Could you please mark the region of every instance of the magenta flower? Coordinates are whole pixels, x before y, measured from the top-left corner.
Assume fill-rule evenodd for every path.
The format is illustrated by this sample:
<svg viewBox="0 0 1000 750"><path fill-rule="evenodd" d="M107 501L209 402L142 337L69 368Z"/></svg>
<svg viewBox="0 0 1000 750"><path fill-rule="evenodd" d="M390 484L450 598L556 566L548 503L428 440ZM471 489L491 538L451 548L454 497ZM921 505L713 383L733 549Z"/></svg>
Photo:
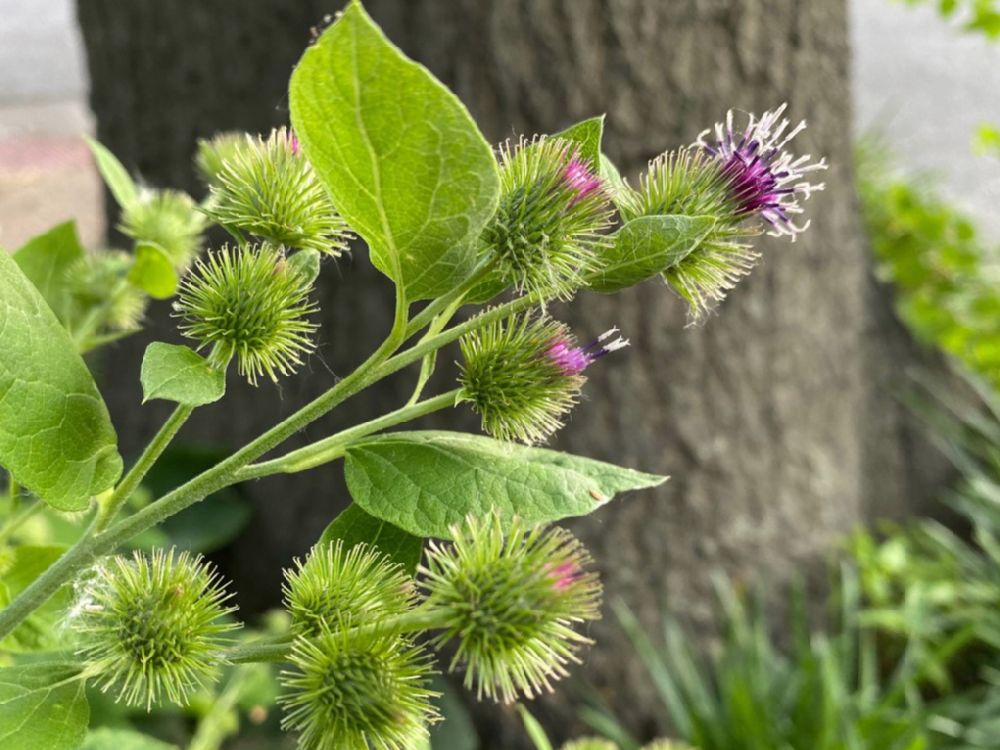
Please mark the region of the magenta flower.
<svg viewBox="0 0 1000 750"><path fill-rule="evenodd" d="M300 147L299 141L293 130L289 129L287 136L291 151L293 155L298 155Z"/></svg>
<svg viewBox="0 0 1000 750"><path fill-rule="evenodd" d="M575 561L567 561L557 565L547 565L547 571L553 582L553 588L558 591L563 590L573 585L578 579L581 572Z"/></svg>
<svg viewBox="0 0 1000 750"><path fill-rule="evenodd" d="M630 341L619 336L612 341L605 343L609 338L618 332L618 328L611 328L585 347L576 346L574 341L569 338L559 336L553 340L546 351L546 355L565 376L575 376L581 373L594 361L604 355L628 346Z"/></svg>
<svg viewBox="0 0 1000 750"><path fill-rule="evenodd" d="M566 166L563 177L565 184L576 193L573 199L573 203L580 201L592 193L600 189L602 185L601 180L594 174L590 170L586 163L579 158L578 154L574 154Z"/></svg>
<svg viewBox="0 0 1000 750"><path fill-rule="evenodd" d="M808 199L813 191L822 190L825 185L809 182L804 178L808 173L827 169L825 158L814 163L811 155L795 156L784 148L807 126L804 120L789 130L790 120L781 117L787 105L783 104L776 109L766 112L758 119L752 113L744 130L739 132L733 129L734 110L728 112L725 124L716 123L714 143L706 140L713 130L705 130L699 137L698 144L722 163L723 174L729 179L730 194L742 216L757 214L772 227L770 234L777 236L788 235L793 239L808 227L809 221L797 226L793 217L803 212L799 199Z"/></svg>

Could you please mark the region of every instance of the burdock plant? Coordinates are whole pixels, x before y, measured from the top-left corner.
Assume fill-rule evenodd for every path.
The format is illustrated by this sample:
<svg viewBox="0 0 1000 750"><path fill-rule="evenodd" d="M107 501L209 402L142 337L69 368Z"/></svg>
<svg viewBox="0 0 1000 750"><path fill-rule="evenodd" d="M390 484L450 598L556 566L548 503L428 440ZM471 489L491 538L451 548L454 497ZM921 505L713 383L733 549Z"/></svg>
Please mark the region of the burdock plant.
<svg viewBox="0 0 1000 750"><path fill-rule="evenodd" d="M579 290L613 293L662 277L701 320L759 260L758 234L801 235L803 201L819 188L808 176L825 165L789 151L802 126L791 127L781 108L738 126L734 114L698 142L658 156L632 189L601 151L603 119L595 116L558 133L527 135L493 149L457 97L389 42L357 2L352 2L305 51L289 83L290 126L262 134L227 134L199 143L195 162L207 192L203 200L138 184L107 148L91 143L99 167L122 214L118 224L131 246L86 253L67 223L0 257L0 458L9 486L1 518L0 667L0 738L4 747L74 750L87 738L87 683L138 709L194 701L203 717L196 737L222 737L245 665L279 663L283 725L304 750L420 748L438 715L428 680L437 668L460 672L477 699L524 701L553 688L587 652L587 624L600 615L600 584L581 543L555 523L592 512L622 493L659 485L665 477L537 447L563 425L584 398L587 369L611 351L604 367L624 366L628 341L613 327L579 336L553 317L556 301L570 302ZM331 466L340 460L353 504L333 520L302 561L288 562L284 590L285 625L234 641L235 614L217 574L190 553L158 550L127 555L119 550L184 509L237 482ZM148 473L195 410L224 398L231 370L264 393L293 375L318 382L295 391L321 394L283 417L225 458L158 496L143 487ZM322 337L331 348L373 331L320 328L315 283L323 262L334 264L355 236L394 288L393 325L364 362L337 378L325 367L305 367ZM171 298L178 341L149 343L139 368L143 401L170 401L174 410L126 471L108 410L83 356L141 328L148 304ZM359 392L397 373L414 377L411 397L371 420L328 433L326 414ZM396 429L415 418L457 407L473 409L487 434ZM68 515L73 544L40 546L24 522L37 510ZM426 396L439 353L454 343L460 371L454 386ZM205 250L205 237L231 237ZM13 650L36 652L14 663Z"/></svg>

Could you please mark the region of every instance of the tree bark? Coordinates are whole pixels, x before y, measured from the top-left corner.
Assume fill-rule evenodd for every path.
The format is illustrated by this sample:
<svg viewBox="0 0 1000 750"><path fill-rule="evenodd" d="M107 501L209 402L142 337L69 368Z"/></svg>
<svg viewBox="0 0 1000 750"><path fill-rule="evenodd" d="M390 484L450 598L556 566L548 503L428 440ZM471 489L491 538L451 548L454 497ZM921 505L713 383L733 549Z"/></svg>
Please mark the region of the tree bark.
<svg viewBox="0 0 1000 750"><path fill-rule="evenodd" d="M653 281L613 297L583 294L562 313L584 339L617 324L633 342L632 349L601 361L557 447L674 477L662 490L623 498L591 517L571 524L594 552L610 600L622 600L652 628L664 604L700 624L712 619L712 575L726 571L747 584L780 579L820 562L859 520L873 512L898 514L935 492L943 466L923 449L891 394L912 351L871 278L852 188L848 33L844 0L495 0L371 0L366 4L391 38L455 89L491 139L560 129L579 119L607 111L606 151L631 175L664 149L689 142L733 107L758 112L787 101L792 115L811 122L795 148L828 157L827 190L810 200L811 229L797 244L765 239L763 262L704 326L686 328L684 305L661 284ZM79 0L100 139L153 183L189 186L193 139L227 127L258 131L287 121L285 86L292 66L326 7L317 2L154 0ZM279 567L310 544L345 495L336 466L303 475L256 483L257 523L228 560L244 604L252 609L276 602ZM360 253L324 275L320 287L328 369L342 376L389 326L389 289ZM308 373L273 389L236 388L225 403L202 411L186 435L235 445L333 380L318 360ZM579 671L606 693L628 725L651 734L657 705L639 664L610 616L591 630L598 643ZM150 434L163 410L138 406L137 370L143 341L122 345L107 387L125 444L134 447ZM309 431L313 438L351 419L399 404L406 384L399 381L365 394ZM518 748L521 734L514 718L491 728L488 747ZM564 694L545 708L559 740L569 727ZM161 318L152 336L174 336Z"/></svg>

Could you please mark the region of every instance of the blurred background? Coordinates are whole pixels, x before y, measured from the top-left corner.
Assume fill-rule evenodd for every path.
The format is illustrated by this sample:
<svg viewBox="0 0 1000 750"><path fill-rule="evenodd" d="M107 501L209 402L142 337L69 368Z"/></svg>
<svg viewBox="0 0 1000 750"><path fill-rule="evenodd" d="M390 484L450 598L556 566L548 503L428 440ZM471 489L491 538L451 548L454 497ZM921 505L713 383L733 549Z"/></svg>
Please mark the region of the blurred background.
<svg viewBox="0 0 1000 750"><path fill-rule="evenodd" d="M630 175L663 150L691 141L732 107L757 112L788 101L791 116L811 124L798 148L829 158L827 188L807 205L813 228L796 245L766 242L764 262L703 327L685 328L684 306L652 282L611 299L583 295L561 314L587 335L617 324L632 338L633 349L596 374L557 447L673 476L661 491L640 493L573 525L598 560L609 602L607 616L590 634L598 641L566 689L531 706L557 743L584 733L610 735L624 748L667 734L704 750L1000 748L1000 399L1000 6L987 0L372 0L365 4L395 42L453 87L494 142L516 133L552 133L584 117L607 112L605 150ZM80 134L95 135L144 181L199 192L191 164L196 138L231 129L259 132L287 123L287 77L316 25L339 4L317 0L0 0L0 246L13 251L33 235L72 217L88 248L116 243L115 216ZM338 471L334 468L248 485L176 519L166 536L210 554L232 578L245 616L262 615L280 602L281 567L309 547L347 498ZM324 342L307 376L256 390L233 382L226 402L199 411L154 479L165 488L326 388L365 354L365 338L389 329L390 290L361 253L325 270L320 286ZM138 366L147 341L178 339L163 304L143 334L124 341L95 363L126 453L135 452L165 418L157 404L140 407ZM453 733L435 738L435 750L531 747L516 711L449 702ZM301 436L302 443L405 397L405 381L367 392ZM244 728L234 747L274 747L273 722L248 700L228 708ZM166 739L180 743L192 716L137 717L108 710L94 721L150 723Z"/></svg>

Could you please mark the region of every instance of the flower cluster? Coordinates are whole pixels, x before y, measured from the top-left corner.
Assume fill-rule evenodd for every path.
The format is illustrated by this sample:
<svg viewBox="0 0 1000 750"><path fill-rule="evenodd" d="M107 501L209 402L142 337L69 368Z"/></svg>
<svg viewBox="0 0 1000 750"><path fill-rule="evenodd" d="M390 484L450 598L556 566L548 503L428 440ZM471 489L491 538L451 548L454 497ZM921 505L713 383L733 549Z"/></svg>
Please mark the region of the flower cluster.
<svg viewBox="0 0 1000 750"><path fill-rule="evenodd" d="M496 511L481 519L471 518L451 529L452 543L431 543L416 580L375 548L361 543L347 550L341 543L319 543L305 560L286 573L285 600L292 617L291 668L282 673L285 726L297 732L302 750L342 748L402 750L419 746L429 724L439 719L427 683L434 670L432 659L411 634L425 631L435 647L456 644L451 669L465 668L467 686L474 685L478 696L510 702L519 696L532 697L564 675L578 648L589 641L573 627L598 616L601 589L596 574L587 570L590 558L578 541L565 530L526 526L516 518L507 524Z"/></svg>
<svg viewBox="0 0 1000 750"><path fill-rule="evenodd" d="M482 240L496 268L499 289L513 287L520 292L538 292L546 297L568 299L582 285L585 273L592 268L602 245L606 240L603 231L610 225L612 214L610 200L600 180L571 144L556 138L544 138L503 145L500 150L501 172L501 198L496 214L483 233Z"/></svg>
<svg viewBox="0 0 1000 750"><path fill-rule="evenodd" d="M103 690L115 692L117 699L148 709L165 698L176 704L184 704L191 694L212 677L222 662L221 653L227 641L223 636L239 626L225 619L235 609L226 605L229 596L217 575L207 564L185 552L156 550L150 557L137 552L130 558L115 556L98 564L85 582L71 614L72 630L79 638L78 653Z"/></svg>
<svg viewBox="0 0 1000 750"><path fill-rule="evenodd" d="M528 313L505 320L497 320L463 337L459 342L463 358L460 377L461 399L468 401L480 416L484 430L492 436L507 440L520 440L529 444L542 442L560 428L564 418L577 402L582 387L586 380L582 373L598 358L629 345L613 327L586 346L579 346L567 327L544 314Z"/></svg>

